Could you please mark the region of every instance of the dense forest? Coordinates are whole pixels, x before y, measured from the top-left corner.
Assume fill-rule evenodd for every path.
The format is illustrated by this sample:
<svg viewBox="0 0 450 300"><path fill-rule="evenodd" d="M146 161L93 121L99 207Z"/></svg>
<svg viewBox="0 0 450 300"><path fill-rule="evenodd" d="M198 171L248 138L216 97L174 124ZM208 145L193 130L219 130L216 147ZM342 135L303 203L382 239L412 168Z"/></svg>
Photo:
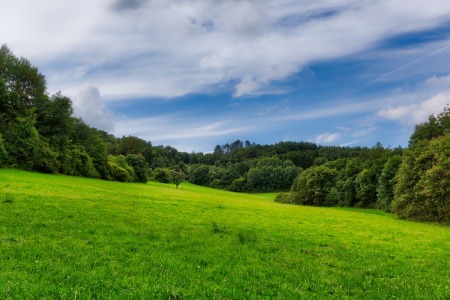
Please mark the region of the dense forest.
<svg viewBox="0 0 450 300"><path fill-rule="evenodd" d="M427 221L450 223L450 112L447 108L437 116L430 116L428 122L417 125L415 131L411 137L408 149L384 148L380 143L371 148L361 147L327 147L308 142L282 142L272 145L262 145L240 140L215 147L211 153L190 153L180 152L169 146L153 146L151 142L132 136L117 137L88 125L82 119L74 117L71 99L59 93L48 95L45 77L26 59L17 57L4 44L0 49L0 166L35 171L105 179L126 182L146 182L150 180L178 184L185 179L191 183L238 192L281 192L275 201L287 203L322 206L345 206L381 209L392 212L401 217Z"/></svg>

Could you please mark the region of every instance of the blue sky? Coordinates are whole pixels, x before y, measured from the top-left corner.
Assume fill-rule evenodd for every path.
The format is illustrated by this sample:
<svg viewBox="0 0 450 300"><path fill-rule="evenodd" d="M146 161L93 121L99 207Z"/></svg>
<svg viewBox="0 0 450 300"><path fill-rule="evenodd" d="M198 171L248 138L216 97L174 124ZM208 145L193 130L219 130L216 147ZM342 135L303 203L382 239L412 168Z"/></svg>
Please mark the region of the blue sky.
<svg viewBox="0 0 450 300"><path fill-rule="evenodd" d="M0 13L0 43L6 43L16 55L27 57L46 77L50 94L59 91L73 99L75 113L91 125L119 136L134 135L158 145L169 145L183 151L211 152L216 145L240 139L262 144L271 144L285 140L314 142L324 145L372 146L379 142L386 146L406 146L416 123L425 122L430 114L441 112L450 100L450 1L446 0L315 0L252 1L248 0L113 0L79 1L42 0L36 3L24 0L16 0L3 4Z"/></svg>

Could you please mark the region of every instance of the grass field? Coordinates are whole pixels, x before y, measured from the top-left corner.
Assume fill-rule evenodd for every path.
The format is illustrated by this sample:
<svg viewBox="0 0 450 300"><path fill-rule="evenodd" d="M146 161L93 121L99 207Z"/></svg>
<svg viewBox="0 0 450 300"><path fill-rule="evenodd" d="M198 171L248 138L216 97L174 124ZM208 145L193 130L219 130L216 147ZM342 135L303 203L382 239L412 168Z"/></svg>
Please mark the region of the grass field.
<svg viewBox="0 0 450 300"><path fill-rule="evenodd" d="M171 185L153 183L143 184L128 184L72 177L38 174L12 170L0 169L0 299L89 299L273 299L450 299L450 228L399 220L379 211L349 209L304 207L274 203L275 194L253 195L232 193L205 188L183 183L178 191Z"/></svg>

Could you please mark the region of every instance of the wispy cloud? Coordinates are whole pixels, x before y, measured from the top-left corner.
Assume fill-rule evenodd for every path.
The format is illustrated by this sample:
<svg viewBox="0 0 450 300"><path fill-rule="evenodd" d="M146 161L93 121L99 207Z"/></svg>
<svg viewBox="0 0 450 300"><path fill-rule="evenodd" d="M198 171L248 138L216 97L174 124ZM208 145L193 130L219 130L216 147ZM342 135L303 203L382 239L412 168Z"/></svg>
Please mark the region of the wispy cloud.
<svg viewBox="0 0 450 300"><path fill-rule="evenodd" d="M202 149L198 141L210 138L219 139L223 142L227 137L234 136L238 136L254 131L257 127L241 122L237 122L227 119L213 121L208 119L196 120L184 117L179 114L171 114L162 116L136 119L132 120L124 118L116 123L114 134L118 136L127 135L131 134L142 138L151 141L156 144L163 144L178 145L180 149L186 151L201 150L205 151L211 149ZM160 128L164 128L163 132Z"/></svg>
<svg viewBox="0 0 450 300"><path fill-rule="evenodd" d="M150 141L178 146L182 149L204 149L200 144L226 141L252 134L267 142L275 142L287 136L297 139L339 144L359 143L379 135L379 130L388 123L403 128L413 128L413 122L425 120L429 113L439 112L448 100L450 93L449 67L444 63L450 59L449 41L435 29L447 26L450 15L450 1L434 0L432 4L419 0L329 0L307 1L283 0L278 1L130 0L67 1L44 0L36 1L16 0L3 3L0 11L2 43L6 43L17 55L26 57L46 75L50 94L59 91L73 99L76 114L93 126L113 131L116 135L136 135ZM429 30L435 33L434 38L417 43L410 40L407 47L387 45L397 37L409 33L413 35ZM153 102L144 109L129 108L138 99ZM335 80L340 83L331 84L325 80ZM309 87L307 77L315 83ZM196 99L195 95L212 96ZM342 71L353 64L355 68ZM341 75L349 80L339 81Z"/></svg>
<svg viewBox="0 0 450 300"><path fill-rule="evenodd" d="M340 140L341 138L341 133L336 133L336 132L334 133L324 133L317 136L315 140L315 143L320 144L334 144Z"/></svg>
<svg viewBox="0 0 450 300"><path fill-rule="evenodd" d="M428 119L429 115L439 113L443 111L444 107L450 105L450 92L444 92L427 99L420 103L399 106L392 108L379 111L378 114L381 117L386 119L391 120L399 121L407 125L412 126L412 125L424 122Z"/></svg>
<svg viewBox="0 0 450 300"><path fill-rule="evenodd" d="M50 77L50 86L59 85L63 90L92 83L102 89L105 99L132 95L170 97L203 91L211 86L231 82L234 96L241 97L267 88L272 82L281 80L305 67L312 61L325 60L346 56L362 51L390 36L410 31L427 29L447 21L450 5L447 0L435 0L432 5L419 0L363 1L352 0L301 2L286 0L274 2L270 1L175 1L157 0L107 1L83 2L72 0L62 2L45 0L34 3L24 0L16 0L3 4L1 13L2 21L1 37L17 52L37 61L41 66L60 76ZM61 67L51 62L62 61L69 55L73 65ZM17 15L28 22L18 22ZM80 69L86 74L80 78Z"/></svg>

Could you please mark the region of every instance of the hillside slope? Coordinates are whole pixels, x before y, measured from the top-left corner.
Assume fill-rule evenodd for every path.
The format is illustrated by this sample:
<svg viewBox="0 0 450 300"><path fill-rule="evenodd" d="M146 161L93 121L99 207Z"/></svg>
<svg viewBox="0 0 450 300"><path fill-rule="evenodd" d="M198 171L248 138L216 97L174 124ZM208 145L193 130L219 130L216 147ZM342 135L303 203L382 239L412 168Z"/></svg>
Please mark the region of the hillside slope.
<svg viewBox="0 0 450 300"><path fill-rule="evenodd" d="M49 175L12 170L0 169L0 298L82 298L120 299L129 298L164 299L202 298L207 299L251 299L264 297L286 299L360 298L369 299L445 299L450 297L450 228L399 220L379 211L331 208L319 208L277 204L272 201L274 195L254 195L225 192L183 183L177 191L174 186L154 183L143 184L121 183L73 177Z"/></svg>

